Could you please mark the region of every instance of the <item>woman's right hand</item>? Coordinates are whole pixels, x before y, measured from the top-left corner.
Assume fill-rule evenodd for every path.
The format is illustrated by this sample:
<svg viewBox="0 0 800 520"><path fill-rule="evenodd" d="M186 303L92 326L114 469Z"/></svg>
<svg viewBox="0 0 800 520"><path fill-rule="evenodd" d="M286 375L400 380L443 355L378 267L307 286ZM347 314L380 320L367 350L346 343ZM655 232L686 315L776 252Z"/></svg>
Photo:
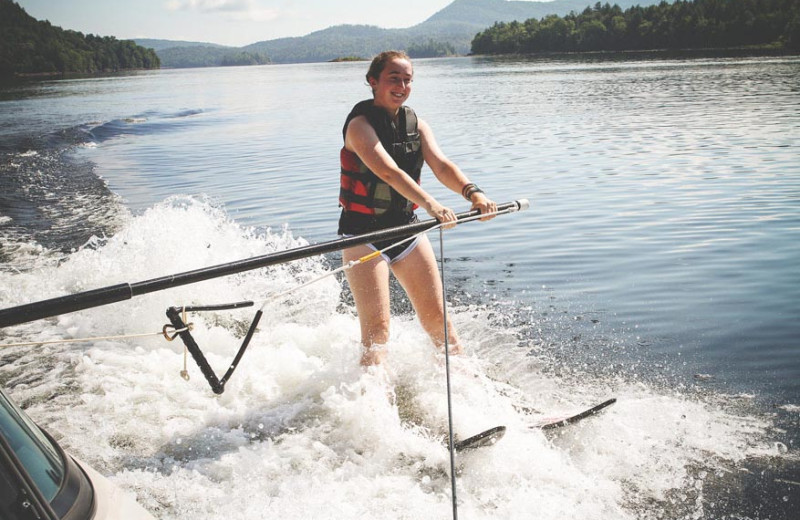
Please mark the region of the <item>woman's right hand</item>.
<svg viewBox="0 0 800 520"><path fill-rule="evenodd" d="M446 225L442 226L446 229L450 229L456 225L457 220L455 212L450 208L443 206L437 202L435 200L427 210L428 214L439 221L441 223Z"/></svg>

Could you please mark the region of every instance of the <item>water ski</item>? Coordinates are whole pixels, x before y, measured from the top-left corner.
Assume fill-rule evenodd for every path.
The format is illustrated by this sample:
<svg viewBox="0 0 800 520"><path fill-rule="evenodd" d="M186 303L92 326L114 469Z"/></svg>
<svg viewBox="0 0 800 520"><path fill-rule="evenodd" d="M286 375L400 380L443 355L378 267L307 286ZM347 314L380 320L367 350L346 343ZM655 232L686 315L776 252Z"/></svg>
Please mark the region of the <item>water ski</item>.
<svg viewBox="0 0 800 520"><path fill-rule="evenodd" d="M612 398L605 401L576 414L550 417L539 420L536 424L532 425L531 428L537 428L543 430L550 430L573 424L581 420L594 415L609 406L616 402L616 398Z"/></svg>
<svg viewBox="0 0 800 520"><path fill-rule="evenodd" d="M541 419L530 427L545 430L551 430L579 422L581 420L594 415L616 402L616 398L611 398L578 413L550 417ZM454 443L454 448L456 452L462 452L482 447L492 446L503 437L506 431L506 426L497 426L460 441Z"/></svg>
<svg viewBox="0 0 800 520"><path fill-rule="evenodd" d="M497 426L465 439L454 443L454 448L456 452L461 452L481 447L491 446L504 436L506 430L506 426Z"/></svg>

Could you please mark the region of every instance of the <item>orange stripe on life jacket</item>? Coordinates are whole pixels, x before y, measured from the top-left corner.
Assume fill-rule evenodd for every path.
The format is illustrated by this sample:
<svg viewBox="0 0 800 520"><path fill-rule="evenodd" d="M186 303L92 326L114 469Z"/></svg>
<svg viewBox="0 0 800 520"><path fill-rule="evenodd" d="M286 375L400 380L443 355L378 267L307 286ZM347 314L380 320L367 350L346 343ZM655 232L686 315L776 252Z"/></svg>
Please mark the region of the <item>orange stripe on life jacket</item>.
<svg viewBox="0 0 800 520"><path fill-rule="evenodd" d="M369 204L371 200L369 187L363 180L369 175L373 175L364 167L358 155L342 147L340 154L341 169L339 203L345 210L370 215L376 215L376 209Z"/></svg>

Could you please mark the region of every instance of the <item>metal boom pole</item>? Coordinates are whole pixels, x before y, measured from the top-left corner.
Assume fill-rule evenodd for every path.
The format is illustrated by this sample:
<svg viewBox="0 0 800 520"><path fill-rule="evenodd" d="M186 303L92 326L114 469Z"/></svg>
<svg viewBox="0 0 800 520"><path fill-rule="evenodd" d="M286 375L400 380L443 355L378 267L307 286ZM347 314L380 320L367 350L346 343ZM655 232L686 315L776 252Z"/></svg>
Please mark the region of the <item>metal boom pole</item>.
<svg viewBox="0 0 800 520"><path fill-rule="evenodd" d="M246 259L157 278L136 283L123 283L115 285L8 308L0 310L0 328L8 327L41 319L127 300L137 296L220 277L332 252L367 243L388 240L425 231L439 224L437 220L432 219L379 231L310 245ZM527 198L498 205L497 214L511 213L527 209L529 205ZM457 223L471 220L480 214L477 210L457 214Z"/></svg>

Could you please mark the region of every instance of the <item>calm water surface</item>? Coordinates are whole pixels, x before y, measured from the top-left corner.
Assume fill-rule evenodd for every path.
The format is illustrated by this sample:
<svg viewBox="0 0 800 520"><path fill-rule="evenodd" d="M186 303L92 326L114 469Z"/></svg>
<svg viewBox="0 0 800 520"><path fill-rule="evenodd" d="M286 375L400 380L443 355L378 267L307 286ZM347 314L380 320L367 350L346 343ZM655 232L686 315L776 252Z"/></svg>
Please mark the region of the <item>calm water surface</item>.
<svg viewBox="0 0 800 520"><path fill-rule="evenodd" d="M529 211L447 232L445 243L451 298L458 304L493 308L494 323L514 331L519 350L559 360L557 373L574 367L602 378L630 378L665 387L696 387L717 395L750 396L766 410L776 409L784 446L797 450L800 391L800 58L615 59L600 56L525 60L466 58L416 61L411 105L432 127L443 150L497 202L530 198ZM287 228L313 243L335 238L341 125L351 105L368 96L364 62L215 69L171 70L117 77L36 83L4 90L0 106L0 134L9 153L44 146L41 139L80 144L67 150L67 162L85 174L87 168L106 182L113 195L95 187L94 216L118 196L136 216L173 195L208 197L238 223L259 230ZM36 218L20 210L19 183L5 197L7 245L35 239L46 248L69 251L100 229L114 234L116 215L90 219L85 236L69 237L36 229ZM423 172L423 185L458 210L467 210L463 200L439 187L430 171ZM80 214L69 216L70 230L87 219ZM800 487L775 500L798 500ZM14 170L3 169L7 188Z"/></svg>
<svg viewBox="0 0 800 520"><path fill-rule="evenodd" d="M739 390L767 391L779 402L800 396L800 239L800 92L800 65L796 59L711 59L644 61L512 61L475 58L417 62L411 104L433 127L443 149L498 202L530 197L534 207L526 214L496 222L489 231L478 225L453 233L451 253L472 288L488 296L548 302L554 299L571 315L575 307L616 330L632 331L647 352L690 358L689 372L711 373ZM58 83L59 95L79 97L70 114L75 124L94 118L105 124L91 131L103 144L84 155L97 164L97 171L132 208L141 210L175 193L206 194L221 202L236 220L252 226L289 226L311 241L329 240L335 231L336 160L343 112L366 93L362 63L161 72L104 81L79 80L66 87ZM429 171L424 185L461 210L464 202L437 187ZM107 123L110 114L129 118Z"/></svg>

